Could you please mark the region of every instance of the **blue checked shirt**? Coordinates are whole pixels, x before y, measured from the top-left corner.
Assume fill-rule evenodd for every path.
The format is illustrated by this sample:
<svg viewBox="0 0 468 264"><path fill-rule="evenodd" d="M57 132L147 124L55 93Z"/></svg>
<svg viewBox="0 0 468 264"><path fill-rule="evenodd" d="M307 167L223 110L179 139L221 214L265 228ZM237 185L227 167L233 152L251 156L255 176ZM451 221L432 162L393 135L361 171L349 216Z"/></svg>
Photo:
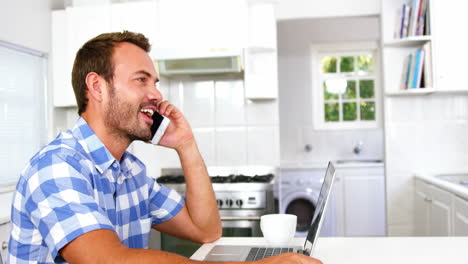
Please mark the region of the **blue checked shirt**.
<svg viewBox="0 0 468 264"><path fill-rule="evenodd" d="M89 126L84 119L79 118L73 130L62 133L53 141L34 156L21 174L13 200L11 218L12 229L8 249L7 263L67 263L59 254L60 249L79 236L93 230L106 229L115 231L124 245L130 248L147 248L151 226L169 220L181 210L185 199L173 190L159 184L153 179L147 176L144 164L129 152L125 152L120 163L110 153Z"/></svg>

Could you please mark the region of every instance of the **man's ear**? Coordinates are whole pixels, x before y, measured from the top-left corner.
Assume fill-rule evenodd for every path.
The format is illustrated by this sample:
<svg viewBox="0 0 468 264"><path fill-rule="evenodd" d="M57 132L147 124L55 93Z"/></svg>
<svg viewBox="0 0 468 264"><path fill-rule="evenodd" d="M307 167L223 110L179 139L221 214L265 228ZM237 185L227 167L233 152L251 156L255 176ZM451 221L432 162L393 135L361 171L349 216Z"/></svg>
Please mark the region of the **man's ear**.
<svg viewBox="0 0 468 264"><path fill-rule="evenodd" d="M105 92L105 87L106 83L104 79L98 74L94 72L89 72L91 73L88 73L85 79L86 84L88 89L89 96L88 98L92 97L95 101L102 102L103 98L103 92Z"/></svg>

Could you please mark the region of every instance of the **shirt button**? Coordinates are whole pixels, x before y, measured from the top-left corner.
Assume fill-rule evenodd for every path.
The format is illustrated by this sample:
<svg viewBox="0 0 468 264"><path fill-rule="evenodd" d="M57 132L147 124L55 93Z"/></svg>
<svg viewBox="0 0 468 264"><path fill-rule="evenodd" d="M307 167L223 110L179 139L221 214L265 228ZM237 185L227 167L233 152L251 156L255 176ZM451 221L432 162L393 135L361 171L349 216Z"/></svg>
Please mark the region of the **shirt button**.
<svg viewBox="0 0 468 264"><path fill-rule="evenodd" d="M118 167L117 163L113 163L113 167L116 168Z"/></svg>

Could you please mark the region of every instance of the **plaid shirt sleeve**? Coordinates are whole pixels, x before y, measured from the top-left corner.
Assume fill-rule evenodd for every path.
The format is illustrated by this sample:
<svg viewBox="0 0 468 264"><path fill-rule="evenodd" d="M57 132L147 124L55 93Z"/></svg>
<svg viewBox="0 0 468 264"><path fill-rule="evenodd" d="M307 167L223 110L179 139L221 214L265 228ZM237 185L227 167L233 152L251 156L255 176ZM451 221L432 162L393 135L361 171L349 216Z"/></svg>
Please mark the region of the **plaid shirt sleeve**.
<svg viewBox="0 0 468 264"><path fill-rule="evenodd" d="M53 258L57 258L59 250L67 244L79 236L93 230L102 229L109 229L115 231L113 226L103 210L99 207L94 198L93 189L87 177L91 177L91 172L76 159L69 156L63 156L59 154L48 154L31 166L28 175L30 175L28 180L24 182L24 206L29 214L32 222L37 229L47 245Z"/></svg>
<svg viewBox="0 0 468 264"><path fill-rule="evenodd" d="M150 190L150 213L152 217L152 225L158 224L166 221L170 219L180 212L183 207L185 203L185 199L178 193L174 190L167 187L159 184L154 180Z"/></svg>

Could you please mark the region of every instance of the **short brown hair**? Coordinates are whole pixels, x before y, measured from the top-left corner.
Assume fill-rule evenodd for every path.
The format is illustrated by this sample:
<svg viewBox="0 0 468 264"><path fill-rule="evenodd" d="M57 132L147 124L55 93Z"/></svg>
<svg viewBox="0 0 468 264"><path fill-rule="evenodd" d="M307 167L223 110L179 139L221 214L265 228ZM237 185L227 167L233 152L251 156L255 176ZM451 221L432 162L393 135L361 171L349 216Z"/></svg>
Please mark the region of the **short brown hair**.
<svg viewBox="0 0 468 264"><path fill-rule="evenodd" d="M123 42L128 42L136 45L149 53L151 46L148 40L143 34L126 31L122 32L104 33L86 42L78 51L76 55L72 71L72 83L78 107L78 114L81 115L86 109L88 101L86 94L87 87L85 81L87 74L91 72L95 72L104 78L108 83L112 83L114 68L112 57L115 46Z"/></svg>

